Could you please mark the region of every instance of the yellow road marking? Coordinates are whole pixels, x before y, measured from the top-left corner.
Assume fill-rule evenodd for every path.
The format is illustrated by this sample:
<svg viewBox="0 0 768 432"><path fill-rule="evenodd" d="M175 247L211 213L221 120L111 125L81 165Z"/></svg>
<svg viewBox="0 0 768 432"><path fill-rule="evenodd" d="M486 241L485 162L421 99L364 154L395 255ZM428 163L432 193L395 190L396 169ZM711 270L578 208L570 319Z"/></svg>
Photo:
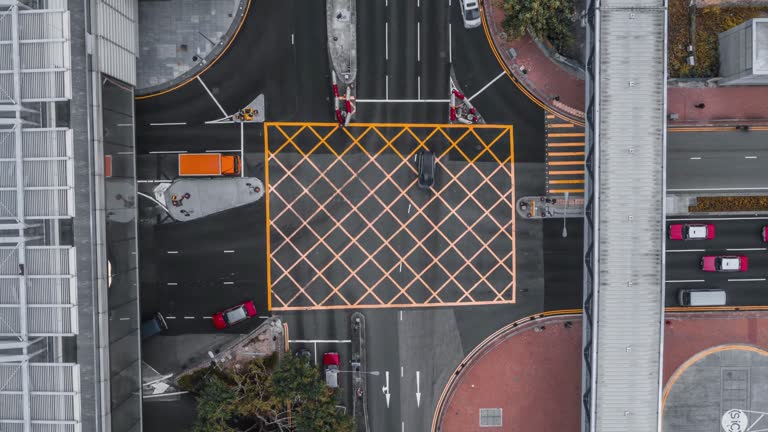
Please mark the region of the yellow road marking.
<svg viewBox="0 0 768 432"><path fill-rule="evenodd" d="M585 144L582 142L568 142L566 143L551 143L547 144L547 147L567 147L578 146L583 147Z"/></svg>
<svg viewBox="0 0 768 432"><path fill-rule="evenodd" d="M584 132L579 132L581 133L553 133L547 134L549 138L550 137L584 137Z"/></svg>
<svg viewBox="0 0 768 432"><path fill-rule="evenodd" d="M572 193L583 193L585 189L549 189L550 194L551 193L567 193L565 192Z"/></svg>
<svg viewBox="0 0 768 432"><path fill-rule="evenodd" d="M546 117L548 119L554 119L555 117L555 116L551 114L547 114Z"/></svg>
<svg viewBox="0 0 768 432"><path fill-rule="evenodd" d="M584 161L580 161L551 161L547 163L550 165L584 165Z"/></svg>
<svg viewBox="0 0 768 432"><path fill-rule="evenodd" d="M551 128L571 128L575 127L575 125L571 123L555 123L553 124L549 124L548 127Z"/></svg>
<svg viewBox="0 0 768 432"><path fill-rule="evenodd" d="M582 175L584 174L584 170L567 170L563 171L549 171L550 176L551 175Z"/></svg>
<svg viewBox="0 0 768 432"><path fill-rule="evenodd" d="M268 127L267 123L263 124L265 149L264 153L265 181L265 195L266 217L266 248L267 264L266 268L267 286L267 301L268 311L272 310L271 272L271 254L270 227L271 223L270 218L270 194L269 171L269 150Z"/></svg>
<svg viewBox="0 0 768 432"><path fill-rule="evenodd" d="M581 179L576 179L574 180L551 180L550 179L549 184L583 184L585 180Z"/></svg>
<svg viewBox="0 0 768 432"><path fill-rule="evenodd" d="M576 151L578 152L548 152L548 155L553 156L584 156L585 152L581 151L581 152Z"/></svg>

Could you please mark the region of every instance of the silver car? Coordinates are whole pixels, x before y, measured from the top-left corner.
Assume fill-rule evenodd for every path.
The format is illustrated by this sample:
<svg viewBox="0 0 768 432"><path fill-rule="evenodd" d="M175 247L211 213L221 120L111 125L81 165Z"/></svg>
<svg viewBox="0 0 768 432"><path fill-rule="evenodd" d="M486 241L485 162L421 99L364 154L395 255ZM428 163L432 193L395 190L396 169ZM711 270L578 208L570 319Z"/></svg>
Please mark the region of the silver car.
<svg viewBox="0 0 768 432"><path fill-rule="evenodd" d="M460 1L462 12L462 16L464 23L465 28L469 29L477 27L481 25L481 21L479 5L478 0L462 0Z"/></svg>

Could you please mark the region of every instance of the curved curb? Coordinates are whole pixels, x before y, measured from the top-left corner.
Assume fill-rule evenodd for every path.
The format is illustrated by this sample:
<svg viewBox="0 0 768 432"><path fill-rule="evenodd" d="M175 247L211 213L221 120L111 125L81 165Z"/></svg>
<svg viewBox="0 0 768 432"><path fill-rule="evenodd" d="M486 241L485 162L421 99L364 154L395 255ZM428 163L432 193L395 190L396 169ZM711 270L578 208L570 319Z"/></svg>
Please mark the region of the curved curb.
<svg viewBox="0 0 768 432"><path fill-rule="evenodd" d="M697 353L681 364L670 377L664 386L661 399L660 409L662 418L664 414L666 402L670 392L676 382L682 375L689 368L710 355L725 351L738 350L751 352L768 357L768 351L762 348L753 345L736 343L738 344L728 344L711 347ZM663 423L660 425L663 427ZM661 427L659 430L662 431Z"/></svg>
<svg viewBox="0 0 768 432"><path fill-rule="evenodd" d="M550 311L532 315L519 319L510 324L506 325L490 335L474 348L459 364L449 378L437 402L431 428L431 432L437 432L438 425L441 421L444 414L445 403L453 393L456 385L463 377L462 373L464 369L468 367L477 356L483 353L494 345L500 338L510 333L518 331L520 327L526 324L531 324L541 319L553 317L564 317L576 315L581 316L582 310L579 309Z"/></svg>
<svg viewBox="0 0 768 432"><path fill-rule="evenodd" d="M484 6L487 0L483 0L482 5L483 12L481 15L483 28L487 39L497 60L504 70L509 78L525 95L544 110L565 120L580 126L584 126L584 121L583 116L576 115L565 110L564 108L574 109L561 104L557 106L554 104L534 86L530 82L517 68L510 67L505 59L501 54L494 38L491 33L488 15L492 13Z"/></svg>
<svg viewBox="0 0 768 432"><path fill-rule="evenodd" d="M135 100L141 100L165 94L173 91L184 86L205 72L219 60L224 55L238 35L244 23L250 9L251 0L240 0L240 4L238 8L239 19L234 19L228 30L216 46L208 54L189 70L165 83L145 88L135 90Z"/></svg>

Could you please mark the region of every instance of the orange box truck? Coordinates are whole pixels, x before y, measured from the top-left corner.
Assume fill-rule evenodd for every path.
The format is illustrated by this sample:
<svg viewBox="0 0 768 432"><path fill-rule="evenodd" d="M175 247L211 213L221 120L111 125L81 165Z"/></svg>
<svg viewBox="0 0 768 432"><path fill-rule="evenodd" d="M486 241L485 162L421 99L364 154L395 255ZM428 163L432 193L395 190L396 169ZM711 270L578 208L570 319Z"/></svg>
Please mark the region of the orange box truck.
<svg viewBox="0 0 768 432"><path fill-rule="evenodd" d="M181 153L178 155L179 169L179 176L226 176L239 175L241 171L241 162L239 155L226 155L219 153L201 153L197 154L189 153Z"/></svg>

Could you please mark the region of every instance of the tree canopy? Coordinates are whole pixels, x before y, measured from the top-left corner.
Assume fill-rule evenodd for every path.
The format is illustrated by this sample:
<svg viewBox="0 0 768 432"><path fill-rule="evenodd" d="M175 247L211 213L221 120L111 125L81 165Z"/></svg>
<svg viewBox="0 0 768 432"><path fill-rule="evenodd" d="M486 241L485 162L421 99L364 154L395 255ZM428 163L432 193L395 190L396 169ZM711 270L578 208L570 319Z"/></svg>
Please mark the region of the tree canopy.
<svg viewBox="0 0 768 432"><path fill-rule="evenodd" d="M505 18L503 22L503 27L508 36L513 39L522 37L529 28L531 33L538 38L558 42L568 41L571 37L570 30L571 19L575 12L574 0L498 0L501 7L505 13Z"/></svg>
<svg viewBox="0 0 768 432"><path fill-rule="evenodd" d="M352 432L354 424L350 417L338 412L335 391L324 385L317 368L302 359L294 357L286 357L274 369L262 360L255 360L235 371L220 371L212 369L202 376L196 386L197 406L197 416L194 432L300 432L319 431Z"/></svg>

